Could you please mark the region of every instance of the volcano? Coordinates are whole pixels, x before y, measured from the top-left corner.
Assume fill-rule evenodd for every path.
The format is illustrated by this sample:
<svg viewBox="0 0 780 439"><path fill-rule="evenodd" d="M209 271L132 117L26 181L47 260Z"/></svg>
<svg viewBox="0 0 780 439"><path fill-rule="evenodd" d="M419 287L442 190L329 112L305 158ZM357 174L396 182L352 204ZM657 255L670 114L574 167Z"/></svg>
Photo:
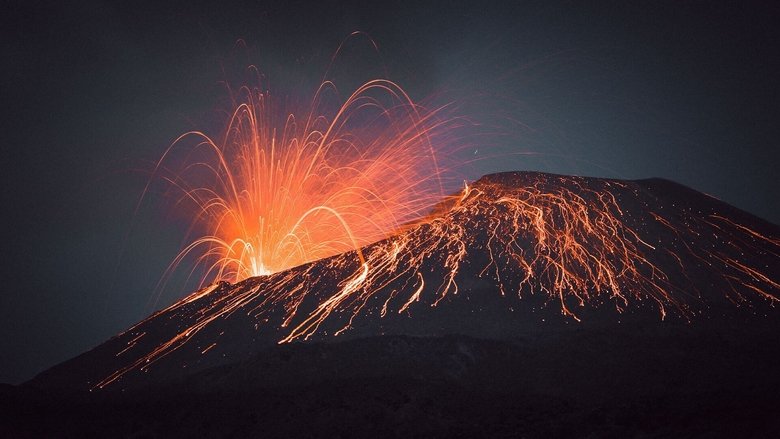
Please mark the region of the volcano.
<svg viewBox="0 0 780 439"><path fill-rule="evenodd" d="M426 219L406 225L384 241L287 270L234 283L221 282L202 288L82 355L49 369L18 388L4 388L9 413L19 413L6 427L29 435L66 433L143 437L179 435L216 436L359 436L372 435L574 437L619 435L738 436L780 434L777 418L780 314L780 228L707 195L662 178L631 181L521 172L487 175L444 200ZM75 415L88 409L101 419L92 423ZM49 417L58 427L47 427L35 420Z"/></svg>

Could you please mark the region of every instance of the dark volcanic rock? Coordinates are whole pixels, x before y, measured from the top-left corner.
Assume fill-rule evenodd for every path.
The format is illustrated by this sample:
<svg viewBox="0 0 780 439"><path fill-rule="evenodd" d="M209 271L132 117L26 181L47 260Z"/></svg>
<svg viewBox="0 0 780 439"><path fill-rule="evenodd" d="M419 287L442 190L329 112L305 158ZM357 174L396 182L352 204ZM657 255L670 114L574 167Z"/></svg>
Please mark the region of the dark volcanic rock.
<svg viewBox="0 0 780 439"><path fill-rule="evenodd" d="M242 361L202 371L183 380L147 390L52 394L32 389L4 389L4 413L7 417L0 428L18 432L20 437L539 437L771 437L780 434L780 421L776 414L780 378L776 373L780 351L774 330L758 329L719 332L676 325L629 331L576 331L508 341L476 339L462 336L430 337L382 336L331 343L301 343L277 346Z"/></svg>

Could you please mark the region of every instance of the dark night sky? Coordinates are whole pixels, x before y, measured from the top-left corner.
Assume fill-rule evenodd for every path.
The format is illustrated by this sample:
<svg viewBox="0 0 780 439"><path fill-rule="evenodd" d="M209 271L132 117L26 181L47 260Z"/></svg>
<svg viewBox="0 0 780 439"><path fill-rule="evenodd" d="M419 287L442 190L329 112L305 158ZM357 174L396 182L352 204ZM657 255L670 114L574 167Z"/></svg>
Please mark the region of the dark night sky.
<svg viewBox="0 0 780 439"><path fill-rule="evenodd" d="M300 77L318 80L338 44L354 30L366 31L376 41L389 76L419 100L435 94L464 103L459 110L479 121L498 121L507 135L493 145L501 154L531 150L539 155L483 160L474 171L533 170L623 178L666 177L710 194L776 223L780 222L780 196L776 182L780 130L778 14L756 3L675 2L604 3L586 8L577 2L498 3L488 2L380 2L240 2L230 6L187 1L164 6L134 2L83 2L67 7L55 2L22 2L5 6L2 27L2 229L2 292L0 296L0 382L17 383L114 335L153 310L151 294L165 267L178 250L182 236L181 224L171 219L161 199L151 198L134 218L133 209L147 177L135 169L159 156L176 136L195 127L217 133L226 92L220 82L251 63L270 73L271 82L293 87ZM161 297L158 307L176 299L176 290Z"/></svg>

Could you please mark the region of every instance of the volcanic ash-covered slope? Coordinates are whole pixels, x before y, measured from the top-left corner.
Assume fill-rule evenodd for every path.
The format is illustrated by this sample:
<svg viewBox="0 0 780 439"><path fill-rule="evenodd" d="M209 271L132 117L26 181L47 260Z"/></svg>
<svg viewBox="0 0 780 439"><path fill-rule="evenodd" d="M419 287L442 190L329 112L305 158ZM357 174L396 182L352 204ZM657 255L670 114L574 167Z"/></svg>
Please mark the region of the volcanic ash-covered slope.
<svg viewBox="0 0 780 439"><path fill-rule="evenodd" d="M678 325L696 327L746 325L779 320L773 305L780 296L780 228L703 194L662 179L626 181L519 172L487 175L447 201L437 214L385 240L351 252L264 277L248 279L237 284L219 283L194 293L90 351L45 372L30 382L29 386L92 389L131 388L156 383L175 382L211 367L239 363L284 342L329 341L384 335L443 336L453 334L510 341L527 337L593 328L631 331L639 325Z"/></svg>

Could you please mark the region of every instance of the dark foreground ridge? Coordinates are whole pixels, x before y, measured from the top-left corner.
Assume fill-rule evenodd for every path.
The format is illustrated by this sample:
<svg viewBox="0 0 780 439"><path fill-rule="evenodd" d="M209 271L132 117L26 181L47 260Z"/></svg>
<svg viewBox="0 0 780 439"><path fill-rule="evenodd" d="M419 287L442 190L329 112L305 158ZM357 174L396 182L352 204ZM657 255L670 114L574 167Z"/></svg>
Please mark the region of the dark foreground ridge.
<svg viewBox="0 0 780 439"><path fill-rule="evenodd" d="M505 340L488 340L457 336L435 337L381 336L334 343L300 343L276 346L242 361L205 370L180 381L146 390L60 393L24 388L2 388L3 430L19 433L16 437L217 437L526 437L530 438L613 437L665 438L669 437L748 438L776 437L780 434L778 358L777 328L702 330L682 325L574 331Z"/></svg>
<svg viewBox="0 0 780 439"><path fill-rule="evenodd" d="M659 179L627 181L528 173L503 173L484 177L450 200L440 216L362 250L364 265L354 252L233 285L224 282L197 292L90 351L49 370L21 386L0 388L5 407L0 429L25 437L193 437L375 437L379 436L468 437L768 437L780 435L780 422L775 414L780 400L780 311L776 307L780 269L780 228L685 186Z"/></svg>

